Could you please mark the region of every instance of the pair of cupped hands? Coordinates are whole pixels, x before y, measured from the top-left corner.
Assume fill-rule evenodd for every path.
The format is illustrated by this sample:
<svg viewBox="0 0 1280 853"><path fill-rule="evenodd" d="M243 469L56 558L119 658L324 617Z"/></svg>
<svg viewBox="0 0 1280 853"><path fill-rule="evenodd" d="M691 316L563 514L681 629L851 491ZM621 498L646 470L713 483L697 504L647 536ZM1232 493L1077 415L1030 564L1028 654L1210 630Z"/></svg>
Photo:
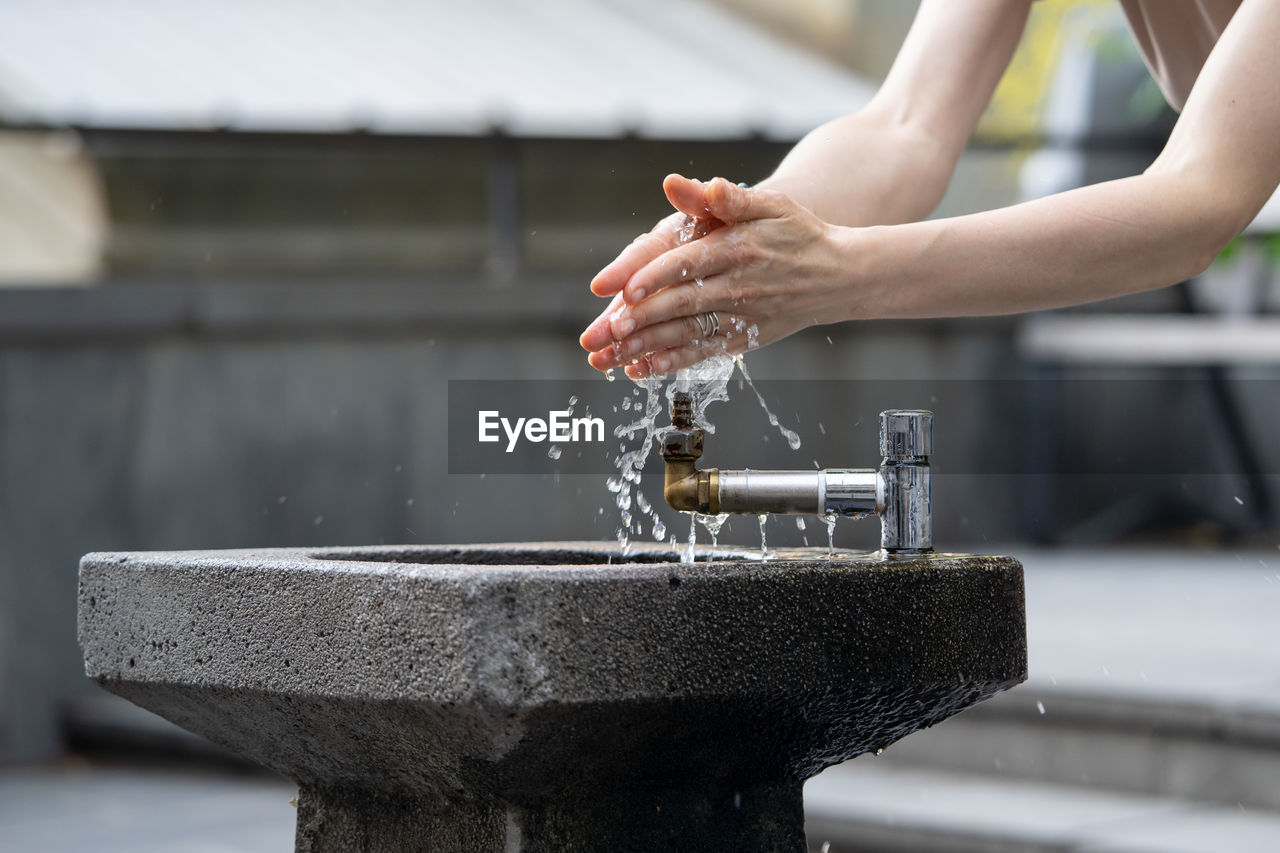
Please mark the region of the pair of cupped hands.
<svg viewBox="0 0 1280 853"><path fill-rule="evenodd" d="M779 191L739 186L720 177L704 182L673 174L664 179L663 190L676 211L629 245L591 280L590 291L612 303L579 337L592 367L601 371L621 367L633 379L670 373L721 353L735 354L776 341L808 326L840 320L834 296L840 281L841 257L837 229ZM720 330L712 336L707 335L707 314L715 311Z"/></svg>

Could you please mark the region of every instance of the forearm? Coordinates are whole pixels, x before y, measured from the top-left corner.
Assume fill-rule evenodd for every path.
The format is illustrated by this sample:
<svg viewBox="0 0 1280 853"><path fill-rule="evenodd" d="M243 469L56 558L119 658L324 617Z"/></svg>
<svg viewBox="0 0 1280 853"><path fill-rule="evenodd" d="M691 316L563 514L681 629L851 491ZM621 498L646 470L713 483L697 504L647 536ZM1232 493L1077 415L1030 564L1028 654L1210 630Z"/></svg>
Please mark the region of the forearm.
<svg viewBox="0 0 1280 853"><path fill-rule="evenodd" d="M946 143L922 130L894 122L889 115L873 106L860 113L835 120L812 131L789 153L772 176L758 186L782 192L832 224L847 226L885 225L918 221L929 215L944 195L962 147Z"/></svg>
<svg viewBox="0 0 1280 853"><path fill-rule="evenodd" d="M1280 74L1280 6L1267 0L1244 0L1207 60L1164 152L1144 175L1087 187L1004 209L952 219L843 233L846 257L864 266L856 305L848 305L849 317L910 317L1012 313L1081 303L1169 285L1202 272L1226 243L1248 224L1280 182L1280 158L1274 141L1280 137L1280 90L1273 84Z"/></svg>
<svg viewBox="0 0 1280 853"><path fill-rule="evenodd" d="M1173 284L1201 272L1242 225L1239 211L1209 185L1177 173L1155 173L1108 182L989 212L934 221L870 229L850 229L838 235L860 283L843 314L850 319L1008 314L1084 303Z"/></svg>
<svg viewBox="0 0 1280 853"><path fill-rule="evenodd" d="M942 199L962 150L1010 59L1023 30L1030 4L1027 0L969 0L963 4L945 0L924 0L890 73L873 101L857 114L832 121L805 136L762 187L785 193L826 221L837 225L860 226L912 222L928 216Z"/></svg>

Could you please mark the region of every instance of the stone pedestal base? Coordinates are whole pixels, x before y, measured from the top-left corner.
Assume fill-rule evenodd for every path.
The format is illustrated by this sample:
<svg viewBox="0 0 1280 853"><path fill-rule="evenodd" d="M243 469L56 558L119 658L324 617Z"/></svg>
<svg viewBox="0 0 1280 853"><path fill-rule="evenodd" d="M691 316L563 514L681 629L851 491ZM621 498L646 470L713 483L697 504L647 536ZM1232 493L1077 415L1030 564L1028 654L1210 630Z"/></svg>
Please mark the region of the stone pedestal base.
<svg viewBox="0 0 1280 853"><path fill-rule="evenodd" d="M297 853L507 853L518 851L525 853L655 853L755 853L806 853L800 782L688 791L640 791L610 795L584 791L578 799L531 806L461 806L450 808L411 799L303 786L298 797Z"/></svg>

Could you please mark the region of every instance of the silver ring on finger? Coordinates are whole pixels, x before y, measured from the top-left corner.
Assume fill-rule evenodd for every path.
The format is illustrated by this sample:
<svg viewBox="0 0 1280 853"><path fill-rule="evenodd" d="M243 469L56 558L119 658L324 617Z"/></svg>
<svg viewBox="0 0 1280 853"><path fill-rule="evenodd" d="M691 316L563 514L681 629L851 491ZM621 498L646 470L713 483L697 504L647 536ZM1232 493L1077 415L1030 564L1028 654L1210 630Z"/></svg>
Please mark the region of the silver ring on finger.
<svg viewBox="0 0 1280 853"><path fill-rule="evenodd" d="M699 328L701 335L704 339L716 336L720 330L720 322L718 315L714 310L693 316Z"/></svg>

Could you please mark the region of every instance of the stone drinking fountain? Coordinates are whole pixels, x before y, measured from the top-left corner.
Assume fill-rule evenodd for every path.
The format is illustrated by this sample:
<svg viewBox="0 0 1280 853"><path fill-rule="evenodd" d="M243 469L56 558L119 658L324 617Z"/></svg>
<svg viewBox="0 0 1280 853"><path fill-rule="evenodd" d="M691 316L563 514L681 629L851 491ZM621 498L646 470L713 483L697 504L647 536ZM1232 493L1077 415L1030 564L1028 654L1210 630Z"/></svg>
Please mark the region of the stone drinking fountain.
<svg viewBox="0 0 1280 853"><path fill-rule="evenodd" d="M828 556L826 549L796 550L765 561L747 550L702 548L693 564L663 546L633 548L624 556L613 542L89 554L81 561L79 629L88 674L105 688L294 780L299 784L296 849L300 853L438 851L476 853L599 851L804 852L802 783L827 766L884 747L1026 678L1022 568L1013 558L938 554L929 549L928 420L887 413L881 428L886 461L871 473L826 472L816 481L717 471L717 501L754 513L753 498L792 490L778 511L807 511L811 483L830 512L843 499L849 513L880 512L890 547L873 554ZM671 483L699 476L687 452L695 442L667 431L663 444Z"/></svg>

